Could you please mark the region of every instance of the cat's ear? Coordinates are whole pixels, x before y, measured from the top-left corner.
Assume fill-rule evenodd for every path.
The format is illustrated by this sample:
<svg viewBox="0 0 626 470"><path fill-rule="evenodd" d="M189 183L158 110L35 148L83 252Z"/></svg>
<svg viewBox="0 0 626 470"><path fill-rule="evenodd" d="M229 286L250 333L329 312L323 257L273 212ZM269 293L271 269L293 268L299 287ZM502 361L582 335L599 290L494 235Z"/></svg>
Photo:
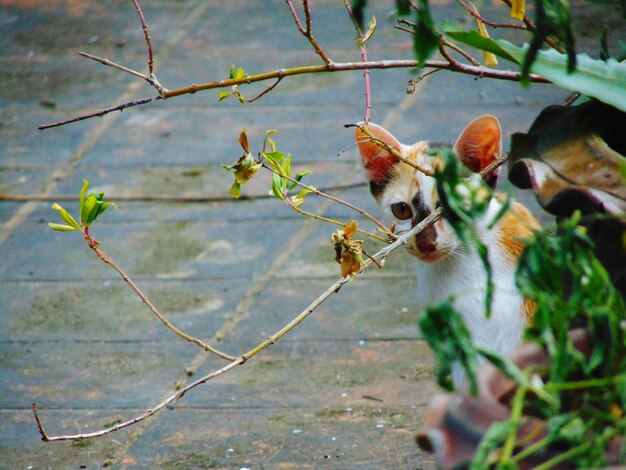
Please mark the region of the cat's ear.
<svg viewBox="0 0 626 470"><path fill-rule="evenodd" d="M400 160L387 149L374 142L360 127L356 127L355 132L355 138L368 179L373 191L374 185L381 186L389 179L389 175L393 166ZM397 139L385 129L375 124L370 123L366 127L367 131L371 134L373 138L383 142L396 151L400 151L401 145Z"/></svg>
<svg viewBox="0 0 626 470"><path fill-rule="evenodd" d="M465 128L455 143L454 148L461 161L467 168L473 172L478 173L494 161L500 158L502 149L502 134L500 125L498 121L494 116L488 115L482 115L475 119L469 124ZM498 169L483 178L491 187L495 187L499 170Z"/></svg>

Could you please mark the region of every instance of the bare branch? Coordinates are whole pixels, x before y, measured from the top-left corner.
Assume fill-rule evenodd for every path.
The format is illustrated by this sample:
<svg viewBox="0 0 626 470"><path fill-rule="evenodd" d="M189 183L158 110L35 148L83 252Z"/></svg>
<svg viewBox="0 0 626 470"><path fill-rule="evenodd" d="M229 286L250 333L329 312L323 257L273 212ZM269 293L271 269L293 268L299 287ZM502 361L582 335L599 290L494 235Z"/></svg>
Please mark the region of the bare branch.
<svg viewBox="0 0 626 470"><path fill-rule="evenodd" d="M83 57L99 62L104 65L106 65L118 69L122 71L141 78L151 84L152 83L150 78L144 74L116 63L105 58L101 58L97 56L84 52L79 52L78 54Z"/></svg>
<svg viewBox="0 0 626 470"><path fill-rule="evenodd" d="M153 60L153 53L150 35L148 26L144 16L143 11L138 1L139 0L132 0L136 10L140 18L141 23L147 45L148 51L148 68L150 77L153 77L154 73Z"/></svg>
<svg viewBox="0 0 626 470"><path fill-rule="evenodd" d="M495 23L485 19L477 12L467 4L465 0L458 0L459 4L474 17L483 23L494 28L501 28L516 29L527 30L531 29L528 24L521 25L517 24L503 23Z"/></svg>
<svg viewBox="0 0 626 470"><path fill-rule="evenodd" d="M243 78L222 80L200 84L194 84L181 88L170 90L163 89L162 95L130 102L110 108L106 108L94 113L84 115L71 119L50 124L44 124L37 127L41 130L95 117L102 116L111 112L148 103L160 99L167 99L187 94L193 94L199 91L222 88L296 75L374 69L407 68L415 68L419 63L415 60L382 60L384 61L361 62L331 63L327 65L305 66L286 69L281 69L255 75L249 75ZM460 73L509 81L520 81L522 75L518 72L492 69L485 67L457 63L453 66L449 62L439 61L425 61L423 67L444 70L452 70ZM529 77L532 82L543 83L550 83L549 80L535 74L530 74Z"/></svg>
<svg viewBox="0 0 626 470"><path fill-rule="evenodd" d="M428 77L428 76L441 71L441 69L433 69L429 71L422 74L415 78L408 81L407 90L407 94L413 94L415 91L416 85L420 82Z"/></svg>
<svg viewBox="0 0 626 470"><path fill-rule="evenodd" d="M480 66L480 63L464 50L455 44L450 41L441 34L441 45L448 47L452 49L461 55L468 60L471 64L476 66Z"/></svg>
<svg viewBox="0 0 626 470"><path fill-rule="evenodd" d="M36 404L32 405L35 418L42 440L46 442L72 440L81 440L98 437L117 431L135 424L149 417L154 415L164 408L180 399L190 390L224 373L245 362L246 358L240 357L227 365L203 377L188 385L155 406L149 409L144 413L129 420L104 429L89 433L83 433L72 435L66 435L50 436L46 433L41 419Z"/></svg>
<svg viewBox="0 0 626 470"><path fill-rule="evenodd" d="M344 0L345 6L353 22L356 31L359 37L359 48L361 53L362 61L367 63L367 54L365 45L366 39L362 32L357 20L355 17L348 0ZM370 71L366 68L363 73L365 85L365 101L366 109L364 118L364 122L367 126L371 119L371 98L370 75Z"/></svg>
<svg viewBox="0 0 626 470"><path fill-rule="evenodd" d="M258 100L266 94L273 90L282 80L285 77L280 77L276 80L277 81L253 98L249 99L244 98L243 95L239 94L237 96L240 100L241 101L247 104L253 103L254 102Z"/></svg>
<svg viewBox="0 0 626 470"><path fill-rule="evenodd" d="M152 102L158 100L163 99L162 96L153 96L155 97L145 98L121 104L110 108L106 108L96 112L80 116L66 120L53 123L39 125L37 129L42 130L54 127L62 126L71 123L83 120L102 116L115 111L122 111L128 108Z"/></svg>

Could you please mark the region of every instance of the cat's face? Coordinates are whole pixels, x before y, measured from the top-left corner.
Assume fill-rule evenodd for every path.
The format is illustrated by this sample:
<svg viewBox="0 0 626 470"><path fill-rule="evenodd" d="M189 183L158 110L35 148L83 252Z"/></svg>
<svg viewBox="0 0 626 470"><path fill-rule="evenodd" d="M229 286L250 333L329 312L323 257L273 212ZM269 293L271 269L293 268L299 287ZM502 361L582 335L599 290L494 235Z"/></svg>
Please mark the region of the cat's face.
<svg viewBox="0 0 626 470"><path fill-rule="evenodd" d="M408 230L426 218L438 205L438 201L435 180L398 159L393 153L377 144L357 127L355 135L372 194L379 203L397 222L396 234ZM501 152L501 132L499 122L492 116L480 116L469 124L461 134L454 146L455 151L464 165L474 172L478 172L499 157ZM460 242L446 222L442 218L407 242L407 250L413 255L424 261L431 263L437 262L458 250ZM396 138L383 128L374 124L369 124L367 128L374 138L384 142L392 149L398 152L406 159L431 172L439 162L428 154L430 147L427 142L419 142L410 146L403 145ZM495 185L496 175L491 175L488 181L490 185Z"/></svg>

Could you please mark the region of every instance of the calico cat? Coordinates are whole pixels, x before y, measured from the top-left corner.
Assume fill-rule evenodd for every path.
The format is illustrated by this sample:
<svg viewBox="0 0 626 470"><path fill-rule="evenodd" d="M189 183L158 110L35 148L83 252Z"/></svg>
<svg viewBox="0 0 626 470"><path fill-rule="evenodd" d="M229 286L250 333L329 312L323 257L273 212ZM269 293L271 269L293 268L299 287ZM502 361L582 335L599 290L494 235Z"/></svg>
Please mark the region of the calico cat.
<svg viewBox="0 0 626 470"><path fill-rule="evenodd" d="M475 343L504 354L520 344L525 327L532 321L533 305L522 298L515 286L514 274L526 240L540 225L526 208L518 203L513 203L503 217L490 229L491 223L502 208L503 198L497 195L491 198L487 210L479 219L476 227L479 238L488 247L494 286L491 318L485 318L485 293L486 277L483 264L477 254L463 245L443 218L407 242L407 251L422 261L418 269L418 301L423 305L439 302L453 295L455 308L462 316ZM380 147L357 126L355 136L372 194L377 201L397 222L397 232L410 229L430 214L438 206L435 179L402 162L387 149ZM472 121L462 132L453 147L460 161L471 171L477 173L501 156L501 127L495 116L483 115ZM421 141L409 146L401 144L394 136L378 125L370 124L366 127L373 137L380 140L409 160L432 172L435 159L427 154L432 147L451 146ZM457 367L453 372L453 379L458 385L464 373ZM498 170L484 178L494 188Z"/></svg>

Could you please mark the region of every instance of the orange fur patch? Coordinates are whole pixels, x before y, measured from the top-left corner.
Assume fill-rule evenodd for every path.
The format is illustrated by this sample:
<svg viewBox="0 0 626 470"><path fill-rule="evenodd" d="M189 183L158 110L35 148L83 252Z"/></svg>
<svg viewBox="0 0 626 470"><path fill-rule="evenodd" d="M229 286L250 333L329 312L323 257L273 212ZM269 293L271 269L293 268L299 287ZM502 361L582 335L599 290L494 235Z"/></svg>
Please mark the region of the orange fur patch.
<svg viewBox="0 0 626 470"><path fill-rule="evenodd" d="M540 228L538 221L534 218L527 208L518 203L513 203L510 210L501 218L498 229L499 235L498 241L503 250L508 261L515 265L517 265L524 249L526 241L532 234L532 233ZM527 327L532 326L536 306L535 302L529 299L524 299L522 305L522 313Z"/></svg>
<svg viewBox="0 0 626 470"><path fill-rule="evenodd" d="M533 326L533 320L536 308L536 303L532 300L528 299L524 299L522 305L522 313L524 317L525 321L526 328Z"/></svg>
<svg viewBox="0 0 626 470"><path fill-rule="evenodd" d="M503 249L506 257L513 265L517 265L525 246L525 240L531 236L533 232L540 228L539 224L526 207L518 203L513 203L510 210L503 216L498 225L499 238L498 242Z"/></svg>

